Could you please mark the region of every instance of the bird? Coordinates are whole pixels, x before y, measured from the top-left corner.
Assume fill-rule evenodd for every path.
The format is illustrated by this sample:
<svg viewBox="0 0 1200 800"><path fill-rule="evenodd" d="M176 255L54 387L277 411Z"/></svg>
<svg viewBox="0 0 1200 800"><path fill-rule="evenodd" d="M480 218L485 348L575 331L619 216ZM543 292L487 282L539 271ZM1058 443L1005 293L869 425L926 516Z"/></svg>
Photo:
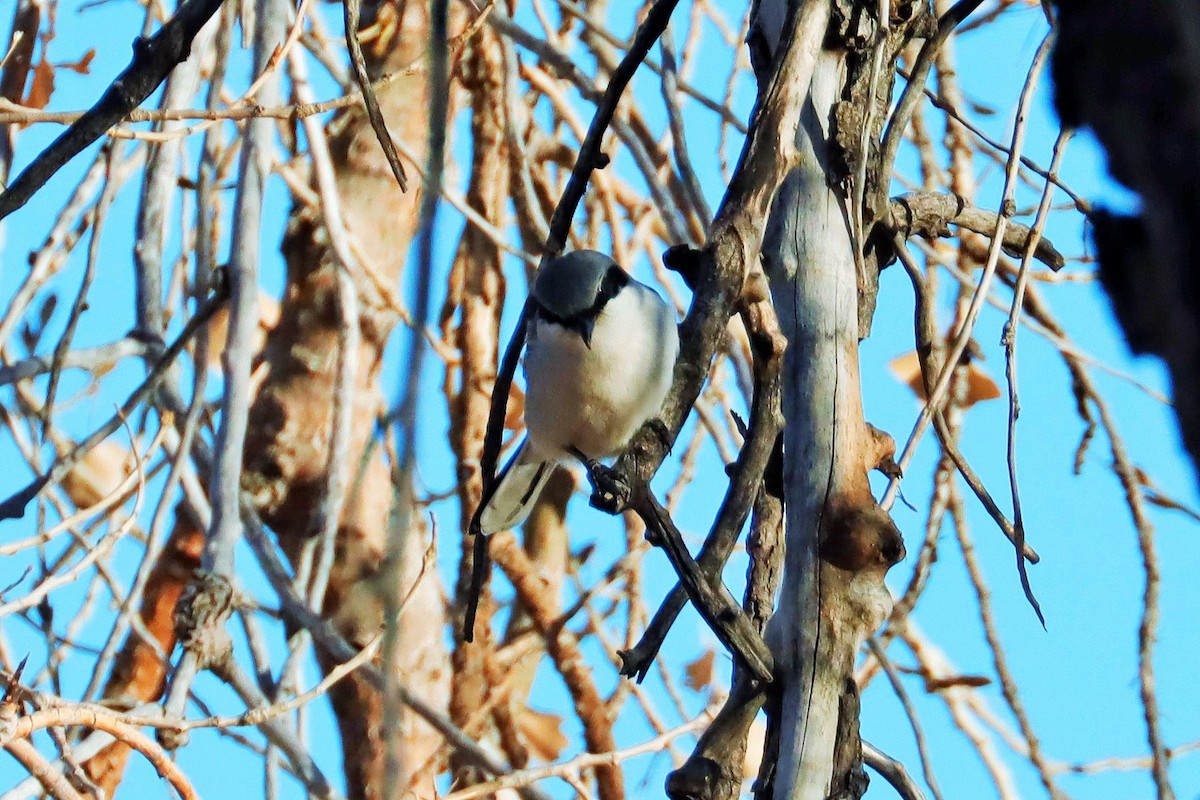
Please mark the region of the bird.
<svg viewBox="0 0 1200 800"><path fill-rule="evenodd" d="M532 313L528 319L527 348L524 361L526 438L500 475L478 518L482 533L489 534L512 528L528 516L540 491L558 465L575 459L584 463L592 475L600 459L618 455L641 426L657 414L670 387L680 346L675 311L654 289L634 279L608 255L594 250L578 250L550 259L537 274L531 294Z"/></svg>

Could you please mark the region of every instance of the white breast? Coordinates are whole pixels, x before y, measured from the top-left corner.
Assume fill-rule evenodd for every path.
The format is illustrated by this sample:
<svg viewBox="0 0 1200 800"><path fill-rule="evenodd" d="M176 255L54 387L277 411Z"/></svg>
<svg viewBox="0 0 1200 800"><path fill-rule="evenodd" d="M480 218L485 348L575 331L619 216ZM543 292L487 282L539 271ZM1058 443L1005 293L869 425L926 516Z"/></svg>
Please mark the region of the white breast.
<svg viewBox="0 0 1200 800"><path fill-rule="evenodd" d="M607 304L597 319L589 349L578 333L539 319L531 327L525 365L527 388L525 415L530 443L547 459L566 459L572 446L595 459L617 454L646 420L658 412L670 385L679 344L673 310L652 290L634 280Z"/></svg>

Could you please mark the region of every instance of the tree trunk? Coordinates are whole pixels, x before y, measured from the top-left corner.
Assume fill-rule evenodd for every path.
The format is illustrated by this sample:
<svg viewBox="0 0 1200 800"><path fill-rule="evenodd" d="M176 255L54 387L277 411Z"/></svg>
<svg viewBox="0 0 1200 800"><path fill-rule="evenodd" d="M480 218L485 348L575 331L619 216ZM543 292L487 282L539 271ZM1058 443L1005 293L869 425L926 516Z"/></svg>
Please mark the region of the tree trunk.
<svg viewBox="0 0 1200 800"><path fill-rule="evenodd" d="M795 166L777 196L764 238L762 255L782 329L788 340L783 383L786 559L777 612L767 632L776 658L778 687L773 710L773 753L768 754L759 792L791 800L824 800L832 795L861 796L861 747L857 737L857 697L851 671L861 642L880 625L890 609L891 597L883 581L887 569L904 555L900 534L872 496L867 475L879 462L881 443L863 418L859 372L860 304L873 309L873 297L859 297L873 282L861 283L848 213L850 199L837 188L840 154L833 125L835 109L848 82L847 51L832 48L829 39L818 58L796 136ZM778 50L769 21L783 16L782 3L761 3L754 30L773 60ZM759 57L760 86L766 62Z"/></svg>
<svg viewBox="0 0 1200 800"><path fill-rule="evenodd" d="M406 601L400 624L405 685L433 705L445 707L449 672L442 637L444 613L436 571L422 571L423 536L409 536L403 564L382 564L393 494L389 469L372 436L383 404L378 378L384 349L397 316L393 304L418 216L419 187L401 193L364 111L357 108L331 122L329 143L343 216L362 265L374 276L353 275L361 326L350 441L351 481L337 536L336 558L323 607L349 641L362 644L380 629L382 606L377 591L391 584L379 574L384 567L402 571ZM333 398L336 386L339 327L338 266L317 208L296 206L283 245L289 275L280 324L269 338L265 356L270 371L252 410L243 480L293 563L310 540L327 479ZM380 797L386 760L380 732L382 705L378 692L361 676L353 673L330 689L330 697L342 736L348 799ZM414 63L426 51L429 10L422 2L371 5L364 9L363 29L374 25L379 34L363 45L371 79ZM423 153L428 129L425 70L419 70L395 79L376 92L392 136ZM406 716L402 785L438 750L442 737L410 713ZM432 778L426 770L424 784L410 787L420 794L432 793ZM420 575L416 591L409 584ZM325 668L334 664L321 655Z"/></svg>
<svg viewBox="0 0 1200 800"><path fill-rule="evenodd" d="M356 362L349 444L350 482L338 529L334 563L324 599L324 611L348 640L362 645L380 629L379 574L393 492L388 467L372 437L383 402L378 380L383 351L397 315L394 298L416 221L420 190L400 191L364 113L355 108L337 117L329 126L330 148L343 217L361 262L372 275L353 275L362 329ZM280 323L270 334L262 355L269 371L249 413L242 484L294 563L313 542L328 475L333 399L337 387L339 332L342 322L337 264L318 207L296 204L282 248L289 267ZM402 570L406 603L401 619L404 683L432 705L445 707L449 671L442 637L444 610L436 571L421 569L426 546L421 536L410 536L403 564L390 566ZM356 672L336 684L329 693L342 738L348 799L355 800L379 796L385 760L379 731L382 707L378 691ZM181 510L179 522L151 575L139 614L161 649L169 654L175 645L174 602L196 568L202 536ZM425 53L429 10L423 3L411 2L367 8L363 27L378 23L379 34L364 46L373 80L385 72L402 70ZM105 688L105 699L131 705L160 697L166 668L153 647L135 633L129 636ZM391 81L377 93L393 136L423 152L429 120L415 109L426 109L426 72L418 69ZM405 722L402 782L415 776L442 744L441 735L411 714ZM88 774L112 796L121 779L128 748L116 743L87 763ZM433 794L432 771L409 788L423 795ZM337 663L318 650L318 658L326 669Z"/></svg>

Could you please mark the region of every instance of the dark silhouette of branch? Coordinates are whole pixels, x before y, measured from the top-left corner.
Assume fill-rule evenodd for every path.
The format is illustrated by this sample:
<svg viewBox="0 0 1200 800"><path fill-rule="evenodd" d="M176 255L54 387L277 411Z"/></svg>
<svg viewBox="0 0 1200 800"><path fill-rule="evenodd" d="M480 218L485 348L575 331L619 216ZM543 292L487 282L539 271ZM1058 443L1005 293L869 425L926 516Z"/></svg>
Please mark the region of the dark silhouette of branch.
<svg viewBox="0 0 1200 800"><path fill-rule="evenodd" d="M722 643L739 661L755 680L764 683L773 681L774 659L763 639L741 607L720 580L710 580L701 570L686 548L682 535L671 519L669 513L646 486L632 497L630 507L647 523L647 538L652 543L663 548L680 578L680 582L700 614Z"/></svg>
<svg viewBox="0 0 1200 800"><path fill-rule="evenodd" d="M731 479L724 501L696 560L702 575L713 584L718 581L763 481L764 473L778 445L778 436L783 423L780 401L783 343L759 328L752 316L747 315L747 329L753 333L756 385L751 407L750 420L744 431L746 440L737 462L731 468ZM683 584L677 584L662 604L636 646L620 653L622 659L621 674L643 681L672 624L687 602L688 595ZM690 274L689 259L680 259L677 248L670 260L674 267Z"/></svg>
<svg viewBox="0 0 1200 800"><path fill-rule="evenodd" d="M68 161L102 136L153 93L166 78L174 67L188 58L192 41L203 26L222 4L222 0L186 0L175 14L152 37L135 39L133 43L133 57L129 65L110 85L98 102L40 153L0 195L0 220L21 207Z"/></svg>

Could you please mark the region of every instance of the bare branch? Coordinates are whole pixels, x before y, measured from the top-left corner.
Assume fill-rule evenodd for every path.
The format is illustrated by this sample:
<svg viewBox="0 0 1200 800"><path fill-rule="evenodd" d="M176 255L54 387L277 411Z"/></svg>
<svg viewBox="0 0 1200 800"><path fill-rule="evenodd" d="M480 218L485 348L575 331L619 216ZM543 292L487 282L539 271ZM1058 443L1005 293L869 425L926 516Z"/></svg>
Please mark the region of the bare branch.
<svg viewBox="0 0 1200 800"><path fill-rule="evenodd" d="M203 26L221 5L222 0L185 0L171 19L152 37L136 39L133 44L134 56L130 64L114 81L96 104L61 135L12 181L0 195L0 220L21 207L68 161L101 136L147 98L166 78L174 67L188 57L192 41Z"/></svg>

